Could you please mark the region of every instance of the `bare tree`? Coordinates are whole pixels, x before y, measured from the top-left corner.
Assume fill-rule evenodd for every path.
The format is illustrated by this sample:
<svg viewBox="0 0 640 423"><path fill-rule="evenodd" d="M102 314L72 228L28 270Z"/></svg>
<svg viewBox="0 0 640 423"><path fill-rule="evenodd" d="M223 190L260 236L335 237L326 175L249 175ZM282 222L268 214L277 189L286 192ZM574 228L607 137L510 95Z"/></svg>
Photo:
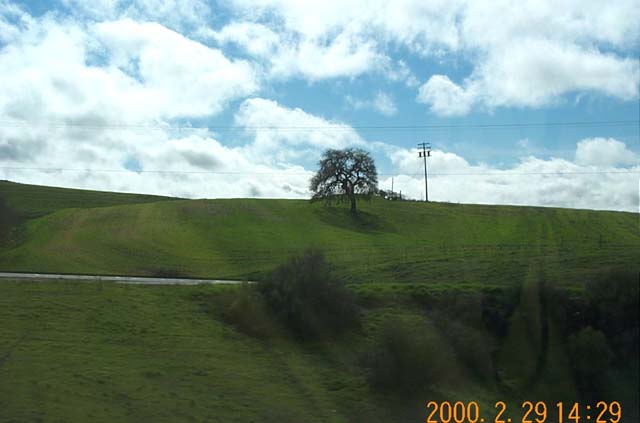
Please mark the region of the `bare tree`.
<svg viewBox="0 0 640 423"><path fill-rule="evenodd" d="M377 191L377 172L374 162L369 153L362 149L351 149L337 150L332 149L325 151L319 163L319 169L311 180L310 189L313 193L312 201L323 199L329 202L334 200L339 201L350 201L352 214L357 215L356 202L356 195L369 197Z"/></svg>

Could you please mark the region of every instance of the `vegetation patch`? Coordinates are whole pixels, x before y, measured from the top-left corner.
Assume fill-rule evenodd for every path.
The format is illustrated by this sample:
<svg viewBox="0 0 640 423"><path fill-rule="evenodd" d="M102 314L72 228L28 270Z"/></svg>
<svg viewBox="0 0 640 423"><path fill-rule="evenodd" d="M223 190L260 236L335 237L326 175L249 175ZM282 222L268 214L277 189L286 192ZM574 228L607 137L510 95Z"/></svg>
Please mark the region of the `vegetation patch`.
<svg viewBox="0 0 640 423"><path fill-rule="evenodd" d="M268 307L262 295L254 285L245 283L240 287L235 287L211 294L199 294L196 298L205 308L210 315L227 323L243 334L261 339L269 339L280 333L281 329L272 312Z"/></svg>
<svg viewBox="0 0 640 423"><path fill-rule="evenodd" d="M369 382L374 389L384 392L396 392L407 393L424 391L427 386L439 383L445 375L443 366L444 358L444 352L440 347L440 343L430 336L426 326L417 322L410 323L400 320L395 320L386 323L376 337L372 349L365 354L364 362L369 372Z"/></svg>
<svg viewBox="0 0 640 423"><path fill-rule="evenodd" d="M176 201L65 189L63 202L56 189L1 183L3 225L22 215L23 240L0 249L0 269L49 272L235 278L259 282L233 286L130 286L115 284L4 282L0 284L0 421L210 421L213 415L221 421L408 422L425 420L425 400L476 401L490 409L498 399L515 405L526 399L581 401L591 398L621 401L626 421L638 421L639 300L637 279L640 256L637 214L556 209L392 202L376 197L358 204L358 216L351 217L348 208L290 200L218 200Z"/></svg>
<svg viewBox="0 0 640 423"><path fill-rule="evenodd" d="M358 203L358 216L352 219L347 205L326 206L323 202L310 203L302 200L174 200L158 197L53 188L0 182L0 194L14 211L25 217L21 242L0 250L0 269L7 271L29 271L47 273L121 274L149 276L164 268L177 269L186 276L224 279L259 280L290 257L308 248L320 249L345 283L402 283L453 287L457 285L518 286L531 262L543 260L548 279L564 286L582 286L595 271L619 268L640 271L640 235L637 230L637 214L630 213L544 208L388 201L376 196Z"/></svg>
<svg viewBox="0 0 640 423"><path fill-rule="evenodd" d="M295 336L300 339L314 338L319 336L336 334L357 327L359 323L359 311L352 294L335 274L321 252L314 250L309 250L301 255L293 257L286 263L279 266L264 279L259 285L259 289L272 311Z"/></svg>

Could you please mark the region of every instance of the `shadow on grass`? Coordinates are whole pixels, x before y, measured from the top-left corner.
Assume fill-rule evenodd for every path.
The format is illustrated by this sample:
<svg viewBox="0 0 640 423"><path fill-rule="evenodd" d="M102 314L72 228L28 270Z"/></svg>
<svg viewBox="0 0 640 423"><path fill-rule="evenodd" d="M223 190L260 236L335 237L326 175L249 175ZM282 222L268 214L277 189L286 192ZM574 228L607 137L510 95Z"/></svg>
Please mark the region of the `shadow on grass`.
<svg viewBox="0 0 640 423"><path fill-rule="evenodd" d="M24 241L25 237L25 229L24 224L26 220L25 216L12 208L4 197L0 193L0 247L9 248L16 247Z"/></svg>
<svg viewBox="0 0 640 423"><path fill-rule="evenodd" d="M348 208L340 206L325 206L314 210L314 213L320 221L326 224L348 230L365 233L382 232L396 232L395 227L391 224L378 216L364 211L358 211L357 215L353 216Z"/></svg>

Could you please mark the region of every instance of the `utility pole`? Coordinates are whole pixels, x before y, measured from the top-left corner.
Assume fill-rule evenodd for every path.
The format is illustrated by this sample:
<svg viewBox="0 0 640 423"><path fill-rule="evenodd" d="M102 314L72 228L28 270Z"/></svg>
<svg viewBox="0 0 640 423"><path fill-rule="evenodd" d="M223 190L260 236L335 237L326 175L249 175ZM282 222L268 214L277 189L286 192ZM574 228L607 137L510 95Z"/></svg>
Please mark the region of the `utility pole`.
<svg viewBox="0 0 640 423"><path fill-rule="evenodd" d="M428 179L427 162L425 158L430 157L431 149L430 143L422 143L418 144L418 148L423 150L419 152L419 157L422 157L424 162L425 187L425 202L428 202Z"/></svg>

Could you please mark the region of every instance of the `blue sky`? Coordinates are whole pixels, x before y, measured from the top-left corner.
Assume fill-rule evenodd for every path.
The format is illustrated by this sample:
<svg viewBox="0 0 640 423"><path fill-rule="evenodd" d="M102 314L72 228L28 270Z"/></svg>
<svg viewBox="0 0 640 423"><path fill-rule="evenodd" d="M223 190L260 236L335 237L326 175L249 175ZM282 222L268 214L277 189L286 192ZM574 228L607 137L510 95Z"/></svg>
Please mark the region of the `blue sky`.
<svg viewBox="0 0 640 423"><path fill-rule="evenodd" d="M196 0L86 1L75 0L15 2L0 0L0 178L32 183L194 197L248 197L309 198L308 181L324 149L356 147L370 151L377 162L382 189L393 185L411 198L422 199L421 164L414 149L418 142L430 141L435 150L429 164L433 175L430 198L437 201L554 206L638 211L639 156L640 6L637 1L598 2L584 1L349 1L237 0L221 3ZM554 125L573 122L588 124Z"/></svg>

